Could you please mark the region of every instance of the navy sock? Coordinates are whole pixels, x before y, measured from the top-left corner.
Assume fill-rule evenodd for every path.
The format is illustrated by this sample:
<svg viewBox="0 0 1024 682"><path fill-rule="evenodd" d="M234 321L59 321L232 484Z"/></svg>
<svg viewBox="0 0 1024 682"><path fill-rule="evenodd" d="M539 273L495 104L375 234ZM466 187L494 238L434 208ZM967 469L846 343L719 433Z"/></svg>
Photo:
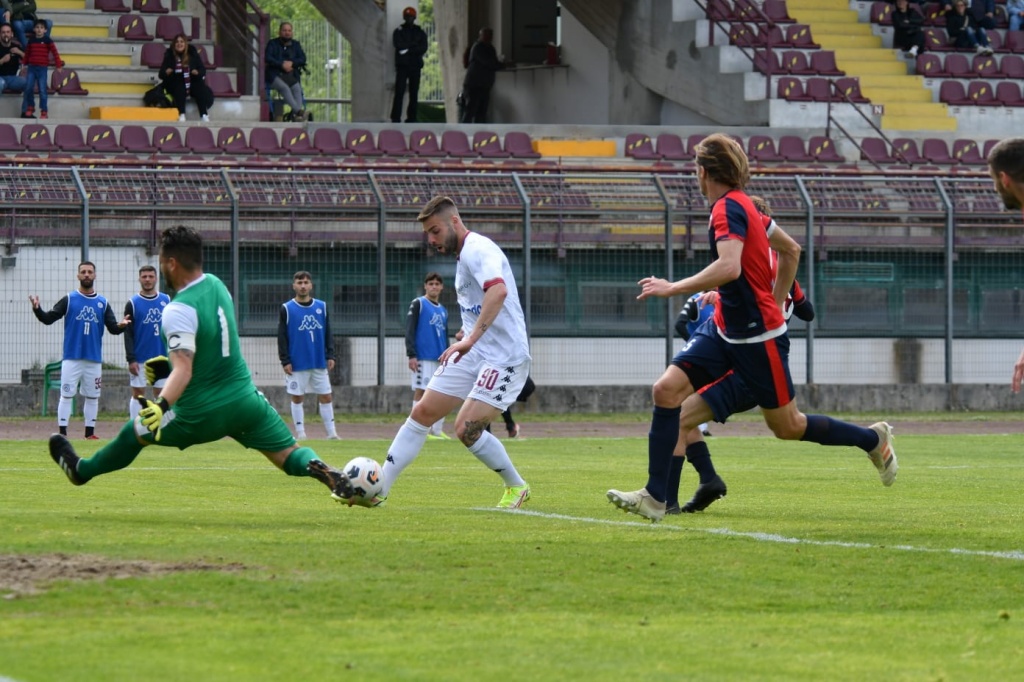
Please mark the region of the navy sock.
<svg viewBox="0 0 1024 682"><path fill-rule="evenodd" d="M678 495L682 471L684 467L686 458L674 455L671 461L666 493L666 505L670 506L674 505L678 506Z"/></svg>
<svg viewBox="0 0 1024 682"><path fill-rule="evenodd" d="M666 408L654 406L649 437L649 476L646 488L651 497L657 501L664 502L666 498L666 492L672 456L678 439L681 407L671 408Z"/></svg>
<svg viewBox="0 0 1024 682"><path fill-rule="evenodd" d="M828 446L855 446L868 453L878 445L878 435L871 429L838 420L822 415L807 415L807 428L801 440L812 442Z"/></svg>
<svg viewBox="0 0 1024 682"><path fill-rule="evenodd" d="M704 441L699 441L688 446L686 450L686 458L698 473L699 477L699 483L703 484L707 483L715 478L717 474L713 465L708 447Z"/></svg>

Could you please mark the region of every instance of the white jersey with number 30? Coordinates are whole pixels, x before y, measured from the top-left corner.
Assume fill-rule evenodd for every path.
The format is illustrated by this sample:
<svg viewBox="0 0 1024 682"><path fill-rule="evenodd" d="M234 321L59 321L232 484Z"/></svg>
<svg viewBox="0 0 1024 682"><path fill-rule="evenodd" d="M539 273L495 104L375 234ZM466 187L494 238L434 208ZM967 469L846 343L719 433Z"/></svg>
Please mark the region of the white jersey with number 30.
<svg viewBox="0 0 1024 682"><path fill-rule="evenodd" d="M475 344L470 354L478 354L488 363L502 365L517 365L530 359L524 316L520 303L516 283L507 258L500 248L491 239L470 231L465 239L458 259L455 282L458 303L460 307L464 330L467 335L473 330L481 310L486 289L497 283L504 283L508 291L502 309L489 328Z"/></svg>

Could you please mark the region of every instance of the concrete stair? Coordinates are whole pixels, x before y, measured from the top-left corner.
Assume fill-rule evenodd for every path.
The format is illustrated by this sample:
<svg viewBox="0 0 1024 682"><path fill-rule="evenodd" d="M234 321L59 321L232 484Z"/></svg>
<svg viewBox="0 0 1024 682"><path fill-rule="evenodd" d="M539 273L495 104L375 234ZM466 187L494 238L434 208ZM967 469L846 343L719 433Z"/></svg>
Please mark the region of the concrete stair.
<svg viewBox="0 0 1024 682"><path fill-rule="evenodd" d="M787 10L798 22L810 25L812 38L824 48L834 52L837 66L849 76L860 78L861 92L875 104L882 105L881 128L891 130L954 131L958 128L956 118L950 115L946 105L934 101L932 92L924 86L923 78L907 74L906 63L891 50L883 47L881 37L873 34L871 26L860 21L858 12L850 8L847 0L787 0Z"/></svg>

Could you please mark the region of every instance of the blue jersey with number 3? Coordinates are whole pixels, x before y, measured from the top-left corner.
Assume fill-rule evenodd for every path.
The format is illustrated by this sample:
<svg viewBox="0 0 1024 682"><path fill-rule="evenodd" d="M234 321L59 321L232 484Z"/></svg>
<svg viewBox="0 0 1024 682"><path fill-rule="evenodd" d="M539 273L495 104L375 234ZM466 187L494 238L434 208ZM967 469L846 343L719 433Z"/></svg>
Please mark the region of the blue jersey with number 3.
<svg viewBox="0 0 1024 682"><path fill-rule="evenodd" d="M152 298L148 298L136 293L130 300L131 315L134 337L134 356L139 364L157 356L166 355L166 351L161 334L161 324L163 312L170 300L169 296L164 293L158 293Z"/></svg>

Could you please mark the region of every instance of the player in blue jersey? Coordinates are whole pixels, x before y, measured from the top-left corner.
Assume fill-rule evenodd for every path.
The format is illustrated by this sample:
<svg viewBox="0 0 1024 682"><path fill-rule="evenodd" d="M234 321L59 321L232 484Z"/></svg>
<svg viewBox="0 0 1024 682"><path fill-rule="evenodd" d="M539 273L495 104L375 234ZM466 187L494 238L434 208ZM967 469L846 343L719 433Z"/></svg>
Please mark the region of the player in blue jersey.
<svg viewBox="0 0 1024 682"><path fill-rule="evenodd" d="M202 238L194 228L178 225L165 229L160 236L160 269L163 282L175 292L164 312L161 328L169 350L169 358L151 359L145 366L148 381L167 377L158 400L141 399L147 402L136 419L127 421L113 440L88 458L80 458L66 437L55 433L49 440L49 454L73 485L80 486L95 478L130 466L145 447L157 445L180 450L230 437L246 448L257 450L290 477L313 477L328 487L334 499L347 502L354 492L346 474L325 464L312 449L298 445L282 418L255 386L242 354L231 294L220 279L203 271Z"/></svg>
<svg viewBox="0 0 1024 682"><path fill-rule="evenodd" d="M991 150L988 157L989 172L994 181L994 187L1008 209L1020 211L1024 205L1024 138L1010 138L997 143ZM1019 393L1024 382L1024 349L1015 364L1010 387L1014 393Z"/></svg>
<svg viewBox="0 0 1024 682"><path fill-rule="evenodd" d="M124 342L132 396L129 405L130 419L137 417L141 407L139 399L145 396L146 378L143 369L145 362L155 357L166 355L167 350L160 332L160 327L163 311L170 301L169 296L157 290L157 274L155 266L145 265L139 269L140 292L132 297L127 303L124 310L124 316L133 322L125 328ZM152 394L155 398L164 384L164 380L160 379L153 385Z"/></svg>
<svg viewBox="0 0 1024 682"><path fill-rule="evenodd" d="M332 390L329 375L336 363L333 339L326 302L312 297L313 283L311 273L300 270L293 275L294 298L281 305L278 328L278 344L279 358L285 372L286 389L291 398L291 412L297 440L307 439L304 420L304 395L311 392L317 395L320 415L324 424L327 439L338 439L335 421Z"/></svg>
<svg viewBox="0 0 1024 682"><path fill-rule="evenodd" d="M705 292L697 292L687 299L677 318L674 326L678 335L687 342L699 326L712 317L714 313L714 303L705 300ZM702 435L708 437L712 436L706 423L702 423L698 427Z"/></svg>
<svg viewBox="0 0 1024 682"><path fill-rule="evenodd" d="M79 288L60 299L50 311L42 311L38 295L28 296L37 319L48 326L63 317L65 324L61 373L61 395L57 411L59 432L66 436L75 394L79 390L84 399L83 413L86 439L97 439L95 428L98 412L98 403L101 390L102 340L104 329L115 335L120 335L131 320L126 317L119 322L105 298L94 291L96 272L95 265L88 261L78 264L77 274Z"/></svg>
<svg viewBox="0 0 1024 682"><path fill-rule="evenodd" d="M695 392L693 387L719 384L732 372L740 378L775 436L782 439L811 441L824 445L853 446L862 449L876 468L884 486L893 484L898 468L890 426L883 421L866 428L820 415L806 415L797 409L788 363L789 342L782 307L795 278L801 247L779 228L769 234L755 205L743 190L749 180L749 164L740 144L726 134L712 134L696 146L698 186L711 205L708 233L712 262L700 272L674 283L657 277L642 278L639 298L680 296L717 287L719 300L713 320L714 334L698 336L677 355L652 389L654 405L648 448L648 483L643 489L627 492L608 490L607 499L623 510L658 522L666 513L666 489L672 457L681 428L686 432L712 417L723 422L730 406L710 391ZM704 481L711 460L705 444L702 453L687 451L687 458ZM777 270L773 268L770 253L774 249L779 255Z"/></svg>
<svg viewBox="0 0 1024 682"><path fill-rule="evenodd" d="M429 272L424 279L424 295L416 298L411 303L407 313L405 342L408 364L411 374L411 387L414 393L413 400L413 409L418 404L431 378L438 367L438 359L448 346L448 314L446 308L439 301L443 288L443 280L438 272ZM437 439L450 439L443 431L445 417L443 416L429 428L427 437Z"/></svg>

